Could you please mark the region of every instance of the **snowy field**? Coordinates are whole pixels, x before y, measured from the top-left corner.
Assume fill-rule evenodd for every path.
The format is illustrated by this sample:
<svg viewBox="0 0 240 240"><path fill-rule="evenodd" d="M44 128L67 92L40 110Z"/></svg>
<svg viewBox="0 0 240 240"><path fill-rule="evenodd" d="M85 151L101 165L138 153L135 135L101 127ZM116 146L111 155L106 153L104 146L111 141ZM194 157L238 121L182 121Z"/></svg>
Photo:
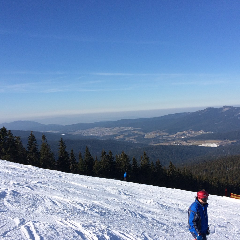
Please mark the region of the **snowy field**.
<svg viewBox="0 0 240 240"><path fill-rule="evenodd" d="M187 209L194 200L196 193L187 191L149 186L114 180L103 179L63 173L55 171L45 170L30 166L26 166L1 160L0 161L0 239L18 240L22 239L31 240L39 240L54 239L58 240L71 239L81 239L102 240L106 239L117 240L124 239L136 240L161 239L192 240L187 224ZM210 195L208 212L211 234L208 239L225 239L238 240L240 233L240 200Z"/></svg>

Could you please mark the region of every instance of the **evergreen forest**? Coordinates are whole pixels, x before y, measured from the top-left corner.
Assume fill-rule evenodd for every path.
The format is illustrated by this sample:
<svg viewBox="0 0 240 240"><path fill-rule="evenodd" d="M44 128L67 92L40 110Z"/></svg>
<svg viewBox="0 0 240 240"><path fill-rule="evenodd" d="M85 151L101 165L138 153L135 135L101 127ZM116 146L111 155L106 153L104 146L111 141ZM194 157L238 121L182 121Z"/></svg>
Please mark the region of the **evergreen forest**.
<svg viewBox="0 0 240 240"><path fill-rule="evenodd" d="M240 194L240 155L233 156L221 157L214 159L206 159L197 163L186 164L178 168L170 161L167 167L162 165L159 159L153 162L144 150L139 159L134 157L130 158L124 151L114 156L111 150L107 152L103 149L99 158L92 156L87 145L84 152L66 151L67 147L65 141L61 138L58 144L58 154L56 158L53 153L45 135L43 133L40 146L38 144L33 132L30 133L26 149L22 143L21 138L12 134L11 130L2 127L0 130L0 159L23 164L31 165L42 168L76 174L113 179L124 180L124 173L127 173L126 180L137 183L165 187L174 188L191 191L198 191L204 188L211 194L219 195L221 196L225 195L229 196L231 192L236 194Z"/></svg>

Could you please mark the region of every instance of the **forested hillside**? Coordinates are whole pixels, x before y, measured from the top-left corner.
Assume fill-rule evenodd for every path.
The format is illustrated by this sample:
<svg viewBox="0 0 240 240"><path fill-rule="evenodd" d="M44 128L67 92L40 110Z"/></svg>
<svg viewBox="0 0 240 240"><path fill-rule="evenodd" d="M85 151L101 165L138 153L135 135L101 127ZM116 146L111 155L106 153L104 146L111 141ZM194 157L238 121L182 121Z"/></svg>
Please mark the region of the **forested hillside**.
<svg viewBox="0 0 240 240"><path fill-rule="evenodd" d="M103 149L100 157L93 157L87 145L84 152L80 151L76 153L72 150L68 151L65 141L61 138L58 144L58 155L55 157L45 135L42 135L41 145L39 146L35 136L32 131L28 138L27 148L24 147L20 137L15 137L10 130L4 127L0 129L0 159L6 160L23 164L27 164L39 167L77 174L118 179L122 180L125 172L127 173L127 180L134 182L187 190L196 191L202 188L206 188L211 193L221 195L225 194L225 187L238 194L240 190L240 182L239 178L234 179L235 174L238 172L240 165L240 158L236 157L228 158L221 160L205 162L199 165L194 165L178 168L170 161L167 167L163 166L160 159L154 162L151 159L145 151L141 153L140 160L135 157L130 157L123 151L114 155L110 149L108 153ZM227 160L229 164L223 164Z"/></svg>
<svg viewBox="0 0 240 240"><path fill-rule="evenodd" d="M163 166L167 167L170 161L173 162L174 165L179 166L186 164L190 162L198 162L204 159L209 158L217 158L215 157L234 155L240 154L240 148L239 144L233 144L224 146L220 146L216 148L193 146L171 145L159 145L153 146L145 144L135 143L122 141L110 140L99 140L95 138L83 137L81 138L67 134L63 135L46 132L33 132L36 139L38 145L40 145L42 140L43 133L46 137L53 153L56 159L58 155L59 139L62 138L66 144L66 148L69 153L72 149L76 153L85 151L87 145L91 153L94 158L96 157L100 158L102 150L109 151L110 149L114 156L115 155L120 154L123 150L131 159L134 157L139 161L143 152L147 152L150 159L155 163L159 159ZM13 130L12 133L16 136L20 136L23 146L27 149L28 139L31 131L19 131Z"/></svg>
<svg viewBox="0 0 240 240"><path fill-rule="evenodd" d="M221 186L226 188L228 192L228 196L231 192L235 192L240 190L240 155L236 155L238 156L232 156L224 157L214 160L208 160L201 162L197 164L190 164L186 166L185 167L186 170L191 172L194 177L200 178L207 182L209 182L217 187Z"/></svg>

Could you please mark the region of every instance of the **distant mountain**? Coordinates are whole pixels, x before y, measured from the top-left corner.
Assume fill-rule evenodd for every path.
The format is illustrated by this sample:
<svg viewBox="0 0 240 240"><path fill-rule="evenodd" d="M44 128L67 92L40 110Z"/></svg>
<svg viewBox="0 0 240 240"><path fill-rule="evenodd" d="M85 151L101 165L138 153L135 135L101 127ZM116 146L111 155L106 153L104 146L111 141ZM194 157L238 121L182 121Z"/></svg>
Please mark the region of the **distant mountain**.
<svg viewBox="0 0 240 240"><path fill-rule="evenodd" d="M59 125L51 124L47 125L38 123L39 122L29 121L13 121L15 122L5 123L0 124L0 127L4 127L3 126L10 130L14 130L31 131L37 131L41 132L50 131L59 131L61 130L63 126Z"/></svg>
<svg viewBox="0 0 240 240"><path fill-rule="evenodd" d="M182 131L190 129L197 131L198 130L203 130L207 132L219 133L222 132L228 132L233 131L240 130L240 107L237 107L225 106L221 108L207 108L207 109L191 113L186 116L183 117L176 122L175 121L175 126L171 125L168 126L168 130L172 132L176 131Z"/></svg>
<svg viewBox="0 0 240 240"><path fill-rule="evenodd" d="M159 117L149 118L129 119L125 119L116 121L112 121L91 123L83 123L61 126L63 125L55 125L53 124L49 125L41 124L36 122L28 121L19 121L8 123L0 124L0 127L4 126L10 130L25 130L46 132L47 131L56 131L68 133L73 132L80 130L84 130L94 128L105 128L126 127L130 127L139 129L143 132L149 132L158 130L165 131L169 133L175 133L188 130L190 129L196 131L202 130L206 132L211 132L215 133L228 132L240 130L240 107L225 106L221 108L207 108L207 109L189 113L188 112L182 113L171 114Z"/></svg>
<svg viewBox="0 0 240 240"><path fill-rule="evenodd" d="M140 129L145 132L152 131L160 130L165 131L169 133L175 133L190 130L198 131L202 130L206 132L211 132L215 133L224 132L228 132L238 130L240 130L240 107L225 106L221 108L207 108L207 109L189 113L181 113L146 119L128 120L123 120L119 121L119 125L127 122L129 126L142 128Z"/></svg>

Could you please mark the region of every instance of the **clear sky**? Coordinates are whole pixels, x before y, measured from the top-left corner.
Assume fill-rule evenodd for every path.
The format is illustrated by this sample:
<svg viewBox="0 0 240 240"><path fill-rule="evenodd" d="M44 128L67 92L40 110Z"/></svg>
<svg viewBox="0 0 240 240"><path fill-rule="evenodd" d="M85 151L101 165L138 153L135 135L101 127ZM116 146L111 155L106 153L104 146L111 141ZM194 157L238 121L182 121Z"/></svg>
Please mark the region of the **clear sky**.
<svg viewBox="0 0 240 240"><path fill-rule="evenodd" d="M203 0L199 1L187 0L45 0L38 1L28 0L0 0L0 122L81 114L112 112L128 112L144 110L208 107L240 104L240 0Z"/></svg>

